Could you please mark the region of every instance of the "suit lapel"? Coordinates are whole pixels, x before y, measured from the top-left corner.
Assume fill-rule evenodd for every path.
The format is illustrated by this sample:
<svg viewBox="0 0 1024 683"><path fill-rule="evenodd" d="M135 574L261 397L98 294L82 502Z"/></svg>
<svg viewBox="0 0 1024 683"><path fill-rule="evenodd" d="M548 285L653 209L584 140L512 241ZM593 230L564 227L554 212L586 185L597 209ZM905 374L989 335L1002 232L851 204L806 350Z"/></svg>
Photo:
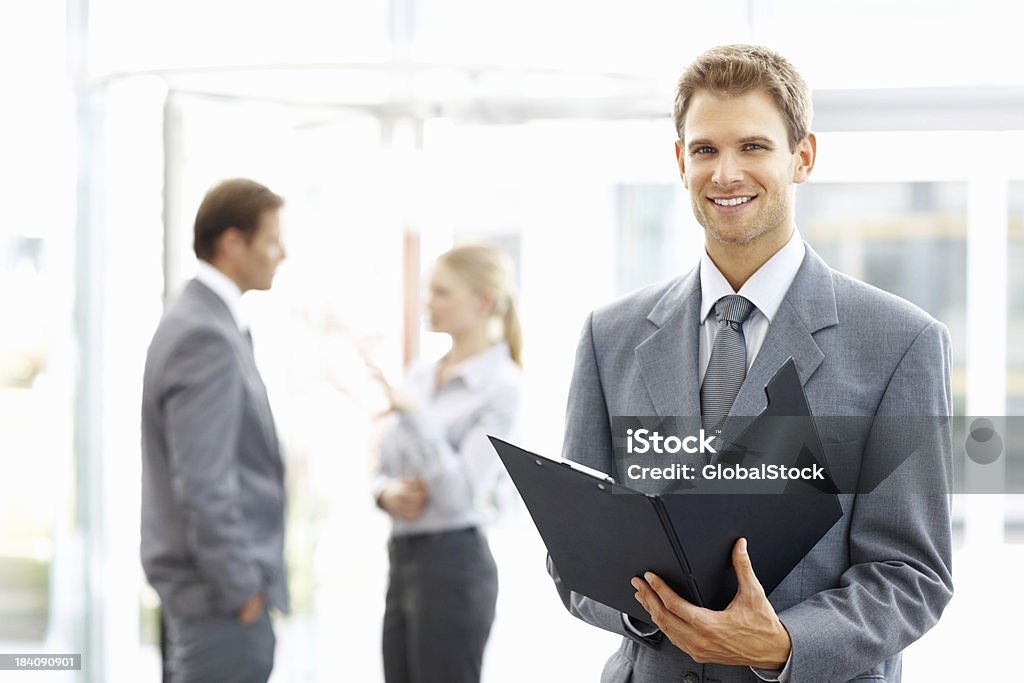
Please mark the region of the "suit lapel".
<svg viewBox="0 0 1024 683"><path fill-rule="evenodd" d="M248 340L240 332L239 337L242 355L247 360L243 365L247 383L252 389L264 437L268 446L268 454L277 465L281 466L281 462L279 448L273 416L265 386L255 361L253 350Z"/></svg>
<svg viewBox="0 0 1024 683"><path fill-rule="evenodd" d="M647 317L658 329L634 350L642 377L659 416L700 416L700 405L698 375L700 310L699 270L694 269L666 292Z"/></svg>
<svg viewBox="0 0 1024 683"><path fill-rule="evenodd" d="M805 385L824 359L824 354L813 337L814 333L838 323L834 289L830 269L807 244L804 260L771 325L760 350L751 367L730 412L730 415L751 416L759 414L766 407L765 385L789 357L793 357L800 377L801 385Z"/></svg>
<svg viewBox="0 0 1024 683"><path fill-rule="evenodd" d="M182 295L192 296L201 301L203 306L232 342L237 356L241 361L241 368L244 383L255 402L261 428L267 447L267 455L279 469L283 469L273 417L266 391L256 364L252 348L249 342L241 331L226 304L215 292L194 278L187 286Z"/></svg>

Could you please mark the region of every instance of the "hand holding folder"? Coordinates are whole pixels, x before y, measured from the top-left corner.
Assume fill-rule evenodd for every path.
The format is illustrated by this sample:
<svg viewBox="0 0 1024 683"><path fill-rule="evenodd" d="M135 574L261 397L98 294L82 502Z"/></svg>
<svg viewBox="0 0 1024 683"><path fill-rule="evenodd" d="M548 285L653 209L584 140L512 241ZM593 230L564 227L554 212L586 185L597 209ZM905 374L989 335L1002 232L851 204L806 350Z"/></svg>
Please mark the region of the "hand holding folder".
<svg viewBox="0 0 1024 683"><path fill-rule="evenodd" d="M659 577L649 572L642 579L634 578L631 583L637 590L636 597L661 631L677 646L697 661L750 666L774 670L782 669L789 657L792 645L791 638L768 601L750 560L745 539L739 539L733 549L732 558L739 585L736 595L724 611L715 613L693 605L681 598Z"/></svg>
<svg viewBox="0 0 1024 683"><path fill-rule="evenodd" d="M530 452L491 436L490 440L524 500L564 584L572 590L617 609L646 624L652 617L635 599L631 579L652 571L690 604L722 611L736 595L737 584L732 565L732 549L739 537L749 540L750 558L766 594L772 591L843 514L836 495L824 492L743 494L729 493L706 495L697 491L671 495L644 495L605 477ZM791 359L766 387L769 403L763 415L787 414L811 417ZM794 458L822 452L820 443L805 444ZM756 418L744 433L765 428ZM777 438L772 443L790 444L793 439ZM814 430L803 438L818 441Z"/></svg>

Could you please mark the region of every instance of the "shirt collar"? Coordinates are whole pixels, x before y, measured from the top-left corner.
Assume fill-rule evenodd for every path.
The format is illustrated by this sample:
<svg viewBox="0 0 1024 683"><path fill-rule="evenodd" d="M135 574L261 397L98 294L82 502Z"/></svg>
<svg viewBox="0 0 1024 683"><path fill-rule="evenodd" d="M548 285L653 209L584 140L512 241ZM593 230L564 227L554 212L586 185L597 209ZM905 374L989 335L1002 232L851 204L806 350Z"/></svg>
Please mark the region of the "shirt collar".
<svg viewBox="0 0 1024 683"><path fill-rule="evenodd" d="M701 257L700 268L701 297L701 324L705 321L715 303L725 295L739 294L750 300L764 316L771 323L803 260L806 249L797 229L794 230L790 240L767 261L744 283L739 292L735 292L705 250Z"/></svg>
<svg viewBox="0 0 1024 683"><path fill-rule="evenodd" d="M226 305L240 331L245 332L249 327L242 310L241 301L242 293L237 284L226 275L215 267L204 260L199 260L197 266L196 280L211 289Z"/></svg>
<svg viewBox="0 0 1024 683"><path fill-rule="evenodd" d="M466 360L459 364L455 370L453 378L460 377L469 388L477 388L483 385L494 373L495 367L505 359L510 359L508 346L503 341L496 344L489 349Z"/></svg>

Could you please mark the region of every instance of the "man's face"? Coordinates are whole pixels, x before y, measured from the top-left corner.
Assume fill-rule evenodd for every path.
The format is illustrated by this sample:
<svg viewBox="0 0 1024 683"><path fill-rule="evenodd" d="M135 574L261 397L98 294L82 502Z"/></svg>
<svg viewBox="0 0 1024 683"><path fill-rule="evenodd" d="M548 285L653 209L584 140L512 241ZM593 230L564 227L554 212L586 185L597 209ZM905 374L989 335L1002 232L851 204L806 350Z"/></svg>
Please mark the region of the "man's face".
<svg viewBox="0 0 1024 683"><path fill-rule="evenodd" d="M689 190L695 218L704 227L709 238L725 244L748 244L767 235L782 239L787 238L793 222L793 185L805 181L813 166L815 146L814 135L809 133L794 153L789 150L786 123L771 96L764 89L756 89L741 95L721 95L701 89L692 96L684 122L684 139L675 146L683 185Z"/></svg>
<svg viewBox="0 0 1024 683"><path fill-rule="evenodd" d="M251 240L240 240L236 263L242 291L253 289L260 290L270 290L276 269L286 255L280 236L279 209L267 209L261 215L257 230L253 234Z"/></svg>

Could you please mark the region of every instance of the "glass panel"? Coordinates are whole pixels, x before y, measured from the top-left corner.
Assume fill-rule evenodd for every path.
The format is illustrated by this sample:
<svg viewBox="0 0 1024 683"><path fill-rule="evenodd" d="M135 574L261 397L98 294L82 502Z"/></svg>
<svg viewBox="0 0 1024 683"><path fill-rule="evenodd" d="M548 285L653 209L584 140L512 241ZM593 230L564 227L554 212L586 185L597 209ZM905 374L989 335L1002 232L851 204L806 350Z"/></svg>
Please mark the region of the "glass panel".
<svg viewBox="0 0 1024 683"><path fill-rule="evenodd" d="M678 218L681 211L690 209L679 206L683 190L679 183L668 184L623 184L614 188L617 232L616 257L617 269L617 293L623 295L647 285L676 276L692 268L695 263L681 264L680 229Z"/></svg>
<svg viewBox="0 0 1024 683"><path fill-rule="evenodd" d="M68 389L52 382L50 363L53 346L46 333L49 325L46 297L46 282L53 277L46 265L46 240L23 234L13 234L0 243L0 292L21 292L22 296L5 296L0 304L0 318L11 323L0 337L0 452L8 455L0 496L0 641L44 642L50 609L50 591L54 531L53 509L68 511L58 503L70 494L70 478L61 475L60 485L43 488L26 483L44 481L48 473L68 471L71 463L69 443L40 443L39 438L47 433L42 420L48 405L56 409L54 417L63 416L63 423L70 423L69 405L54 392Z"/></svg>
<svg viewBox="0 0 1024 683"><path fill-rule="evenodd" d="M811 183L799 188L796 208L797 223L802 234L831 267L913 302L948 326L952 335L954 411L962 414L965 405L964 384L966 328L966 184L954 182L900 182L894 183Z"/></svg>
<svg viewBox="0 0 1024 683"><path fill-rule="evenodd" d="M1024 344L1019 343L1024 337L1024 181L1019 180L1008 183L1007 304L1007 381L1006 414L1010 416L1024 416ZM1006 542L1024 544L1024 495L1008 495L1006 499L1004 518L1004 534ZM1008 480L1019 481L1024 480L1024 445L1007 439L1006 464L1006 476Z"/></svg>
<svg viewBox="0 0 1024 683"><path fill-rule="evenodd" d="M1024 337L1024 181L1014 181L1009 183L1008 192L1008 242L1007 247L1008 273L1007 367L1007 415L1024 415L1024 344L1019 343Z"/></svg>
<svg viewBox="0 0 1024 683"><path fill-rule="evenodd" d="M0 6L0 79L7 93L6 106L0 107L0 202L4 214L0 226L0 462L4 467L0 479L0 653L80 652L79 633L85 622L86 600L75 584L82 572L76 528L73 398L75 373L72 322L74 259L74 118L67 77L65 3L5 3ZM56 681L79 680L81 675L50 673L39 677Z"/></svg>

